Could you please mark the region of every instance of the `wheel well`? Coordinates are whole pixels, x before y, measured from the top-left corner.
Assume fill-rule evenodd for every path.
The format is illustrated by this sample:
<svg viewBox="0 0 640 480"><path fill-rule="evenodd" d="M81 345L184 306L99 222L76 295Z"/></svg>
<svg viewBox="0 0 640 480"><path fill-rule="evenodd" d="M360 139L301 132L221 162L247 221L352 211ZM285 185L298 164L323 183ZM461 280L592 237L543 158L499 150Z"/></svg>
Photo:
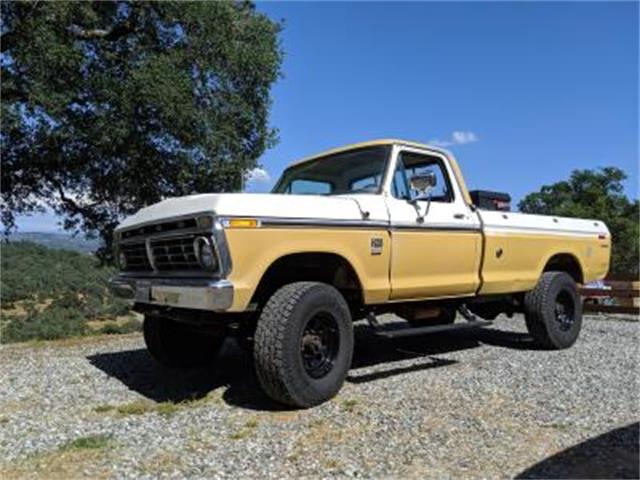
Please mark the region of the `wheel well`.
<svg viewBox="0 0 640 480"><path fill-rule="evenodd" d="M561 271L570 275L576 283L583 284L583 274L581 266L578 260L572 254L557 254L550 258L544 268L543 272L552 271Z"/></svg>
<svg viewBox="0 0 640 480"><path fill-rule="evenodd" d="M287 284L298 281L316 281L330 284L340 291L352 309L362 305L363 301L362 286L354 269L348 260L338 254L319 252L311 252L286 255L273 262L264 274L252 298L251 303L260 306L264 304L276 290Z"/></svg>

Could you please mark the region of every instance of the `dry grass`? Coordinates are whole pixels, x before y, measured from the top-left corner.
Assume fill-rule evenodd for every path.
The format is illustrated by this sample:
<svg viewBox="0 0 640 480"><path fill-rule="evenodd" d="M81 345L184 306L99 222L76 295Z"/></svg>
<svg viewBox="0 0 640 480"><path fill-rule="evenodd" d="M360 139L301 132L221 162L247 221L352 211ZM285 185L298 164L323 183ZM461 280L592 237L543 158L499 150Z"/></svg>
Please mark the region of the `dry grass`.
<svg viewBox="0 0 640 480"><path fill-rule="evenodd" d="M191 409L211 405L216 405L220 403L220 396L214 393L201 398L176 402L164 402L158 403L147 400L137 400L129 403L118 405L99 405L93 408L93 411L100 414L113 414L120 416L141 415L155 413L164 416L170 416L179 412L185 409Z"/></svg>
<svg viewBox="0 0 640 480"><path fill-rule="evenodd" d="M42 312L51 306L54 301L53 297L52 298L36 301L31 299L27 300L20 300L13 302L9 308L4 307L0 308L0 315L2 318L7 317L24 317L29 313L28 306L37 312Z"/></svg>
<svg viewBox="0 0 640 480"><path fill-rule="evenodd" d="M323 453L327 445L335 446L339 444L346 444L356 441L364 436L369 427L365 424L359 421L350 422L349 424L342 425L327 419L318 418L309 422L306 432L296 440L287 458L291 462L303 461L310 454L323 456ZM331 457L321 459L323 466L328 470L338 470L344 466Z"/></svg>
<svg viewBox="0 0 640 480"><path fill-rule="evenodd" d="M254 433L256 428L258 427L259 423L258 419L254 417L247 420L243 426L238 430L230 435L229 434L229 438L233 440L238 440L249 437Z"/></svg>
<svg viewBox="0 0 640 480"><path fill-rule="evenodd" d="M141 473L152 478L158 478L167 474L167 472L175 471L181 464L181 457L176 453L164 451L151 456L143 462L140 466Z"/></svg>
<svg viewBox="0 0 640 480"><path fill-rule="evenodd" d="M88 449L90 450L106 448L108 446L112 444L111 437L103 435L94 435L90 436L80 437L66 443L60 450L81 450Z"/></svg>
<svg viewBox="0 0 640 480"><path fill-rule="evenodd" d="M114 413L120 416L141 415L149 413L157 413L163 415L170 415L174 413L178 410L177 404L169 402L157 403L144 400L139 400L130 403L118 405L99 405L94 408L94 412L99 413Z"/></svg>
<svg viewBox="0 0 640 480"><path fill-rule="evenodd" d="M338 460L334 459L329 459L323 462L323 466L328 470L337 470L341 468L342 466L340 462Z"/></svg>
<svg viewBox="0 0 640 480"><path fill-rule="evenodd" d="M139 321L141 323L143 318L140 314L133 312L130 314L121 316L117 316L113 318L102 318L93 320L89 320L85 323L89 329L96 332L101 330L106 327L121 328L125 326L133 320Z"/></svg>
<svg viewBox="0 0 640 480"><path fill-rule="evenodd" d="M110 474L109 468L98 464L105 459L105 454L110 451L114 444L110 437L102 435L93 435L77 438L68 442L55 451L31 455L22 460L0 466L0 479L52 479L81 478L90 477L94 479L109 478Z"/></svg>
<svg viewBox="0 0 640 480"><path fill-rule="evenodd" d="M347 412L350 413L354 413L356 410L356 406L358 405L358 401L355 399L347 399L342 402L342 409Z"/></svg>
<svg viewBox="0 0 640 480"><path fill-rule="evenodd" d="M69 348L78 346L99 345L106 343L113 342L114 336L109 334L96 334L96 335L72 337L53 340L34 340L6 345L2 345L5 351L12 350L19 351L27 349L50 348ZM140 332L118 335L118 338L124 339L129 338L140 338Z"/></svg>

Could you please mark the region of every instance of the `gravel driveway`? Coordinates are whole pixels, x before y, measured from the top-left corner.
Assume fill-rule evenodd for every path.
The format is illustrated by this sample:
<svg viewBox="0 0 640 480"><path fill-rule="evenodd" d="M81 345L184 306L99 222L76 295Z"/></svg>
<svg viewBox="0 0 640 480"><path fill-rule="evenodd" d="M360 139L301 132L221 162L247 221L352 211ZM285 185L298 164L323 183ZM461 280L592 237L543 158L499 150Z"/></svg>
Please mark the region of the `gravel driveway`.
<svg viewBox="0 0 640 480"><path fill-rule="evenodd" d="M229 342L216 371L164 372L147 354L139 334L3 347L0 354L0 477L204 477L257 478L353 476L411 478L546 477L638 477L638 422L640 415L638 384L639 323L586 318L581 338L572 349L556 352L534 350L519 318L500 318L491 329L392 341L373 338L368 326L356 324L357 348L349 378L338 398L311 410L287 410L269 401L259 390L250 358Z"/></svg>

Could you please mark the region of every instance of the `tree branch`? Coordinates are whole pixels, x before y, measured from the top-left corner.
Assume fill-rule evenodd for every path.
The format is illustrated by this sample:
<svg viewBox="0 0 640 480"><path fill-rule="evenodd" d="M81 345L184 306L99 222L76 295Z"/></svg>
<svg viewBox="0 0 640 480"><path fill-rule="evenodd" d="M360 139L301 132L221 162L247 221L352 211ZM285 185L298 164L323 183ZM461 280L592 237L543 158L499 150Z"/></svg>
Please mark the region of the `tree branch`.
<svg viewBox="0 0 640 480"><path fill-rule="evenodd" d="M77 38L86 40L106 37L113 30L99 29L93 29L87 30L80 27L76 25L69 26L69 31Z"/></svg>
<svg viewBox="0 0 640 480"><path fill-rule="evenodd" d="M68 30L77 38L83 40L95 40L93 39L115 40L132 32L135 30L135 26L128 22L117 25L109 29L85 29L76 25L72 25Z"/></svg>
<svg viewBox="0 0 640 480"><path fill-rule="evenodd" d="M108 29L86 29L77 25L72 25L67 29L77 38L83 40L87 40L102 39L112 41L135 31L138 25L138 14L136 6L132 6L131 13L125 22L115 25Z"/></svg>
<svg viewBox="0 0 640 480"><path fill-rule="evenodd" d="M92 208L96 206L100 202L95 202L91 204L87 205L80 205L73 199L67 196L62 185L58 180L54 178L49 175L45 175L46 180L50 182L57 191L61 201L73 214L77 214L81 215L85 217L89 216L92 212Z"/></svg>

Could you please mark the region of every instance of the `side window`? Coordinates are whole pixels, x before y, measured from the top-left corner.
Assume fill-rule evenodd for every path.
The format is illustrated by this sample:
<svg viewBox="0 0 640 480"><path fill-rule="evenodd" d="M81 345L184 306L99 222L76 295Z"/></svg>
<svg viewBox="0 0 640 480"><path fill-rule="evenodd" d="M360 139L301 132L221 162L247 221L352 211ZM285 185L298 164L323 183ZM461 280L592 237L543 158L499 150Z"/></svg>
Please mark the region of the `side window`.
<svg viewBox="0 0 640 480"><path fill-rule="evenodd" d="M401 199L409 200L412 198L410 193L409 188L408 180L406 176L406 172L401 157L399 157L395 172L393 177L392 184L392 192L394 197Z"/></svg>
<svg viewBox="0 0 640 480"><path fill-rule="evenodd" d="M441 159L409 152L401 152L398 161L393 180L392 190L394 197L409 200L417 197L420 193L410 187L410 180L412 176L424 174L431 172L436 176L436 185L431 191L431 201L438 202L452 202L453 198L450 181Z"/></svg>
<svg viewBox="0 0 640 480"><path fill-rule="evenodd" d="M322 195L331 193L332 187L330 183L326 182L312 180L300 179L295 179L287 186L286 193L293 194L309 194Z"/></svg>
<svg viewBox="0 0 640 480"><path fill-rule="evenodd" d="M376 175L357 179L350 182L349 187L349 191L353 192L357 191L362 192L377 192L380 184L381 175Z"/></svg>

